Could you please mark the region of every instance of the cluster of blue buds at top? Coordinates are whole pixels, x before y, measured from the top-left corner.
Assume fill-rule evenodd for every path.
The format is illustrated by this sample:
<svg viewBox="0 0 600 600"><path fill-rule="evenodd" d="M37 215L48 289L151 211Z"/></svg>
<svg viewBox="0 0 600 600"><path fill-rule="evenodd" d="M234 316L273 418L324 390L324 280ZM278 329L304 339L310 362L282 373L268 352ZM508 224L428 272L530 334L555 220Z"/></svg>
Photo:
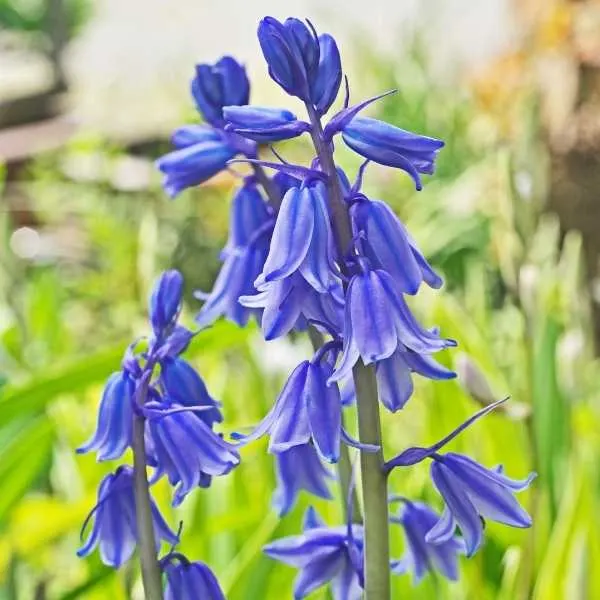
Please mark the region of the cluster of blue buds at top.
<svg viewBox="0 0 600 600"><path fill-rule="evenodd" d="M126 350L121 369L109 378L101 399L96 430L90 441L79 448L78 453L95 452L99 461L119 459L128 448L134 448L135 421L142 423L142 443L145 447L146 465L154 469L151 484L166 475L174 491L172 504L177 507L195 487L208 487L213 477L227 474L240 463L240 457L235 445L226 441L213 427L223 419L219 403L212 398L198 373L182 356L195 334L177 322L182 305L183 279L179 272L172 270L163 273L156 283L150 298L149 313L152 332L141 350L142 340L137 340ZM86 557L98 546L101 559L106 565L117 568L129 560L140 541L136 511L136 475L132 466L122 465L102 480L98 492L97 503L84 524L82 536L89 522L93 521L89 535L78 554ZM159 562L166 576L166 598L185 598L184 590L206 589L203 598L214 600L225 598L206 564L191 562L172 550ZM154 502L150 497L156 553L164 542L175 548L180 539L167 525Z"/></svg>
<svg viewBox="0 0 600 600"><path fill-rule="evenodd" d="M323 122L339 95L343 74L337 43L329 34L319 35L311 23L292 18L282 22L268 16L259 23L258 38L271 77L284 91L305 103L306 120L286 109L248 105L248 84L242 68L228 56L213 66L199 66L191 88L198 108L210 126L183 127L174 134L175 151L158 160L158 167L166 174L165 189L173 195L204 180L230 163L248 162L254 172L244 179L233 200L229 238L221 256L223 265L211 292L196 294L204 303L196 319L203 328L223 316L243 326L253 316L268 340L312 328L315 355L294 368L269 414L250 433L233 436L241 446L268 434L270 451L276 458L278 484L273 504L282 516L292 508L301 489L321 498L329 498L330 464L339 462L343 444L366 452L379 452L382 448L353 439L343 427L343 407L359 402L352 379L357 363L374 366L379 400L391 413L401 410L412 397L414 374L433 380L451 380L456 374L436 359L438 353L457 344L434 328L422 326L409 307L406 297L416 295L422 284L438 289L443 283L401 221L384 201L367 196L361 188L369 162L403 170L421 190L424 175L432 175L443 142L358 114L387 93L350 106L347 79L342 107ZM534 474L523 481L510 480L500 469L487 469L468 457L439 451L467 426L496 406L491 404L431 448L410 448L385 463L386 473L430 459L432 480L446 505L442 514L420 502L403 499L400 513L391 520L400 524L406 535L406 556L389 564L393 573L412 572L416 581L433 569L450 579L458 578L458 555L471 556L482 545L483 517L517 527L528 527L532 521L513 496L528 487ZM300 569L293 596L300 599L328 583L336 600L358 599L365 584L365 533L361 524L327 527L311 511L303 534L271 543L264 549L269 556ZM271 144L306 134L310 135L316 153L308 165L290 164L273 149L277 161L260 160L258 144ZM203 464L201 476L184 479L174 464L157 465L179 482L182 496L209 475L222 474L235 465L235 451L213 437L220 467ZM365 159L353 182L335 162L334 153L338 139ZM177 418L201 420L210 433L210 413L180 413ZM160 456L169 445L150 426ZM184 429L162 427L166 437ZM119 391L132 385L121 381ZM270 178L264 169L276 172Z"/></svg>

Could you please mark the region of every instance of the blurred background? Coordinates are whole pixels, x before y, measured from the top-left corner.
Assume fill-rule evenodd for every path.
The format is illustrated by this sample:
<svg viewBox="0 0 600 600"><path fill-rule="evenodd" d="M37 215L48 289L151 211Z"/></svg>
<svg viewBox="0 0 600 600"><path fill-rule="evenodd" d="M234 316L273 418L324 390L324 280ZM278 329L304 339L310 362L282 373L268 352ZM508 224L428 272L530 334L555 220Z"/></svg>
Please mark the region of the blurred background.
<svg viewBox="0 0 600 600"><path fill-rule="evenodd" d="M131 0L0 0L0 599L5 600L141 599L135 564L114 573L96 558L78 560L79 528L94 502L98 482L113 466L73 452L92 433L102 382L117 367L126 344L145 330L145 299L153 278L162 268L177 267L186 275L188 324L198 307L190 292L209 289L218 269L218 252L226 237L229 200L236 181L224 175L170 202L161 191L153 160L168 149L168 133L177 125L198 120L187 92L194 64L230 53L247 63L255 103L278 105L284 98L266 74L254 30L261 15L306 17L338 38L354 101L396 87L400 93L372 106L369 113L411 130L447 140L436 175L417 196L407 176L372 166L365 181L366 193L389 200L447 283L440 292L421 291L416 309L425 324L439 326L460 345L442 358L460 374L456 382L419 381L414 398L403 412L385 417L386 453L433 442L481 406L510 393L509 406L479 423L452 444L489 466L501 463L517 478L534 469L540 477L521 499L533 516L534 528L523 531L487 524L487 544L472 560L462 560L460 582L451 585L430 576L414 589L408 576L394 578L394 598L585 600L600 596L600 528L597 517L600 506L600 278L600 2L593 0L390 1L316 0L271 1ZM184 519L182 551L213 566L230 600L289 597L294 571L264 558L260 547L270 539L296 531L310 498L304 496L290 515L280 522L269 507L275 480L272 461L261 442L245 450L241 468L192 495L177 512L169 507L169 490L160 483L153 490L172 525ZM199 337L187 353L225 407L227 430L250 425L266 413L290 369L311 351L305 338L264 344L255 325L243 330L222 322ZM391 476L392 491L440 505L424 465ZM282 144L283 154L310 161L308 143ZM341 520L340 502L315 502L331 523ZM353 174L358 161L340 148L339 161ZM402 553L401 531L391 530L394 555Z"/></svg>

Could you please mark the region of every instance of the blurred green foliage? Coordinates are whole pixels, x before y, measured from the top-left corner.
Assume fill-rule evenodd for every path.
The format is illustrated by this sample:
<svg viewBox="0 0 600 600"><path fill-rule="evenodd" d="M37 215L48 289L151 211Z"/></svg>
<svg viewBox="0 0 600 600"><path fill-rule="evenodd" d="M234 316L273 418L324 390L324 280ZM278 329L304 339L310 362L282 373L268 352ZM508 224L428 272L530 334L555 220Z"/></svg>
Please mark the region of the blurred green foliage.
<svg viewBox="0 0 600 600"><path fill-rule="evenodd" d="M522 531L488 523L486 545L474 559L462 561L462 580L452 585L430 576L414 589L409 577L394 578L394 598L583 600L600 597L600 576L592 567L600 558L600 538L595 517L600 507L600 411L598 363L593 355L586 295L583 291L579 239L574 233L561 238L555 218L543 213L547 172L544 149L537 132L535 102L523 106L524 137L513 144L499 143L489 122L466 92L457 93L430 80L419 51L398 62L369 57L370 73L380 89L402 86L399 97L384 100L378 108L381 116L407 128L445 138L448 147L441 154L438 175L416 196L407 177L370 167L365 192L384 197L394 205L423 249L448 280L441 292L422 290L415 308L426 324L435 324L460 344L441 359L460 370L460 381L440 383L419 380L414 398L400 414L384 416L384 437L388 456L412 444L425 445L443 436L485 402L510 394L512 406L486 418L453 442L452 449L467 452L488 466L501 463L518 478L534 468L540 477L521 499L534 516L534 528ZM120 154L83 139L61 154L37 161L20 187L38 224L41 252L33 261L17 257L9 246L14 216L1 212L0 361L0 594L1 600L137 598L141 593L134 563L117 573L103 567L96 557L83 561L75 558L80 525L94 503L97 483L113 465L96 464L92 456L77 457L72 450L92 432L101 387L108 374L117 368L128 341L146 330L144 299L155 274L166 266L177 266L186 274L187 291L209 288L218 267L217 255L226 235L230 182L188 193L170 204L153 183L147 191L116 192L106 176L76 184L60 173L63 160L75 156L101 157L107 173ZM274 537L298 531L301 515L311 499L305 496L290 516L279 522L268 506L275 483L272 462L263 442L244 449L242 466L207 490L198 490L177 511L169 507L169 491L162 481L153 490L171 523L184 522L182 551L212 564L230 600L288 597L294 572L263 557L260 547ZM263 417L295 362L309 353L308 341L262 343L254 325L242 331L224 322L198 336L188 353L224 405L227 431L245 427ZM426 464L391 475L391 491L441 504L430 484ZM331 523L341 519L340 503L317 501L316 506ZM401 531L391 528L394 555L402 553ZM196 308L189 296L188 319Z"/></svg>

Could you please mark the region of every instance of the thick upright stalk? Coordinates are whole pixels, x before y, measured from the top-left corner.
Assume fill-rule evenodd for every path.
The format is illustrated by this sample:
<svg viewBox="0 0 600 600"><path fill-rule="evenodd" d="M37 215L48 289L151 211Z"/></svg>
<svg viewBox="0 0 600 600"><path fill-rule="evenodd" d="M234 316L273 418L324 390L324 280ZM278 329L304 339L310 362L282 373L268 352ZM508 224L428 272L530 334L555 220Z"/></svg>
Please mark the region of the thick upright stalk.
<svg viewBox="0 0 600 600"><path fill-rule="evenodd" d="M387 477L383 469L384 464L377 392L374 368L364 366L360 360L353 370L353 376L358 406L359 438L361 442L378 445L380 449L377 453L369 453L361 452L361 474L364 514L365 548L365 600L390 600L390 582L387 483ZM331 145L324 141L321 122L313 107L306 104L312 127L311 135L322 168L328 176L328 197L337 249L342 263L351 248L352 240L352 231L346 203L339 182Z"/></svg>
<svg viewBox="0 0 600 600"><path fill-rule="evenodd" d="M146 467L146 452L144 436L145 426L145 418L140 415L135 415L133 426L133 436L132 445L134 461L134 485L139 552L144 592L146 600L163 600L163 594L161 572L157 558L155 536ZM138 391L137 402L142 405L146 400L148 388L148 380L143 380Z"/></svg>
<svg viewBox="0 0 600 600"><path fill-rule="evenodd" d="M360 504L359 505L358 496L355 488L350 492L350 484L352 477L352 466L348 447L343 443L340 449L340 459L337 465L341 496L342 509L346 518L348 507L348 496L351 492L351 502L352 520L356 523L362 523ZM276 188L273 183L266 174L260 165L253 165L254 172L258 181L263 188L270 205L277 211L281 203L281 199ZM324 343L323 337L319 331L311 325L308 330L308 332L314 351L318 350Z"/></svg>

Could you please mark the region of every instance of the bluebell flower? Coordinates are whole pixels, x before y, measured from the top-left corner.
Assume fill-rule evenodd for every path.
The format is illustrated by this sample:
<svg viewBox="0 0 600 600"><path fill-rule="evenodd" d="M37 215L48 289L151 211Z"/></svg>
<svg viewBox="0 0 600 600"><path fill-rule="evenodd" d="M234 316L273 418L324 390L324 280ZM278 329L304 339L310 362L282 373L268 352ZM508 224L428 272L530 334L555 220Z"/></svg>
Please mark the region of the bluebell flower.
<svg viewBox="0 0 600 600"><path fill-rule="evenodd" d="M342 71L340 55L337 45L333 37L328 34L323 34L318 37L319 45L319 64L317 74L315 79L311 86L311 99L319 115L325 114L329 109L335 100L339 90L342 78Z"/></svg>
<svg viewBox="0 0 600 600"><path fill-rule="evenodd" d="M169 270L162 273L155 283L150 296L149 307L149 316L154 332L157 337L161 337L170 332L175 324L181 310L183 294L183 277L177 270Z"/></svg>
<svg viewBox="0 0 600 600"><path fill-rule="evenodd" d="M269 143L294 138L310 130L310 125L298 119L291 111L284 109L249 106L232 106L224 108L224 116L227 123L225 129L260 143Z"/></svg>
<svg viewBox="0 0 600 600"><path fill-rule="evenodd" d="M254 281L262 271L267 256L274 220L272 215L257 188L253 178L247 178L234 197L230 217L229 238L221 256L224 262L211 292L207 294L196 292L195 297L206 301L196 318L196 323L201 327L207 326L223 315L239 325L244 327L253 311L239 303L240 296L255 293Z"/></svg>
<svg viewBox="0 0 600 600"><path fill-rule="evenodd" d="M350 212L354 237L360 238L362 251L375 267L381 268L389 273L397 284L399 291L406 294L416 294L423 280L432 288L440 288L443 282L441 278L432 268L419 250L403 224L394 213L384 202L376 200L369 200L363 197L352 205Z"/></svg>
<svg viewBox="0 0 600 600"><path fill-rule="evenodd" d="M239 149L231 145L228 140L218 131L199 126L189 126L181 130L176 131L172 140L177 149L168 153L156 161L156 166L163 174L163 186L167 194L173 198L186 188L199 185L227 167L228 161L238 154Z"/></svg>
<svg viewBox="0 0 600 600"><path fill-rule="evenodd" d="M442 365L429 355L416 353L402 345L389 357L377 362L375 366L379 400L392 412L395 412L403 407L411 396L413 391L412 372L434 380L443 380L455 378L456 373Z"/></svg>
<svg viewBox="0 0 600 600"><path fill-rule="evenodd" d="M455 344L453 341L444 339L435 333L422 328L412 315L402 296L397 291L394 281L388 273L380 269L372 269L363 263L362 271L352 277L346 295L344 331L344 349L340 363L330 381L337 381L347 376L360 356L366 365L388 358L398 349L406 348L420 354L430 354Z"/></svg>
<svg viewBox="0 0 600 600"><path fill-rule="evenodd" d="M97 457L99 461L118 459L132 443L133 406L135 389L135 383L127 371L120 371L112 374L109 378L103 392L100 404L96 431L89 441L77 449L77 453L97 452Z"/></svg>
<svg viewBox="0 0 600 600"><path fill-rule="evenodd" d="M362 525L355 525L332 527L324 526L311 510L305 520L306 530L301 534L280 539L265 546L264 551L269 557L301 570L294 581L294 600L300 600L325 585L330 584L334 600L359 600L363 594L363 556L364 546Z"/></svg>
<svg viewBox="0 0 600 600"><path fill-rule="evenodd" d="M224 56L214 65L202 64L196 65L196 73L191 85L192 95L199 111L207 121L218 128L223 124L223 107L230 105L247 105L249 100L249 82L244 67L230 56Z"/></svg>
<svg viewBox="0 0 600 600"><path fill-rule="evenodd" d="M391 563L392 572L398 575L411 572L415 584L419 583L425 574L429 571L436 571L452 581L458 580L458 556L464 553L464 544L463 540L454 535L437 544L427 541L426 536L439 519L439 515L427 505L421 502L412 502L404 499L404 503L398 515L390 518L392 522L399 523L404 529L406 540L404 557Z"/></svg>
<svg viewBox="0 0 600 600"><path fill-rule="evenodd" d="M204 563L198 561L194 562L189 561L179 553L172 553L159 561L166 578L165 600L182 600L198 598L204 600L226 600L217 579L209 567Z"/></svg>
<svg viewBox="0 0 600 600"><path fill-rule="evenodd" d="M269 75L277 83L290 95L296 96L305 101L310 101L312 83L315 79L319 70L320 50L319 41L315 33L303 22L294 18L288 18L283 24L272 17L265 17L260 21L258 29L258 38L263 54L268 65Z"/></svg>
<svg viewBox="0 0 600 600"><path fill-rule="evenodd" d="M333 247L333 237L326 202L325 187L322 182L303 183L301 188L290 188L284 196L274 229L269 252L263 271L255 282L255 286L259 291L268 283L281 280L298 271L317 292L326 293L334 286L337 278Z"/></svg>
<svg viewBox="0 0 600 600"><path fill-rule="evenodd" d="M317 452L311 443L291 447L287 450L275 453L277 477L278 484L273 496L273 505L280 517L286 515L294 505L300 491L304 490L316 496L327 499L332 497L328 487L328 481L333 477L331 473L322 463Z"/></svg>
<svg viewBox="0 0 600 600"><path fill-rule="evenodd" d="M356 116L343 129L342 136L345 143L356 152L368 159L380 164L402 169L412 177L418 190L422 189L420 174L432 174L437 153L444 145L443 141L409 132L384 122L370 118Z"/></svg>
<svg viewBox="0 0 600 600"><path fill-rule="evenodd" d="M156 478L166 473L171 486L178 486L174 493L173 505L177 507L196 486L206 487L210 482L209 477L225 475L241 462L236 447L227 442L193 413L193 409L172 403L155 401L147 403L144 408L147 418L148 435L152 450L149 454L158 472ZM201 413L203 407L198 407Z"/></svg>
<svg viewBox="0 0 600 600"><path fill-rule="evenodd" d="M501 469L488 469L466 456L454 453L436 454L432 456L431 474L434 484L442 496L446 505L442 516L427 534L426 539L429 543L440 544L448 540L453 534L457 523L465 540L467 556L472 556L483 543L483 527L482 518L520 528L531 527L531 518L514 497L514 493L526 490L535 476L534 472L523 480L514 480L504 475Z"/></svg>
<svg viewBox="0 0 600 600"><path fill-rule="evenodd" d="M107 475L102 481L99 487L97 504L88 517L83 527L82 534L89 520L94 519L92 529L84 545L77 553L80 557L88 556L98 545L102 562L108 566L118 568L131 557L139 540L136 519L134 489L133 469L128 466L121 466L112 474ZM178 543L178 538L170 529L160 514L153 500L151 507L155 532L156 550L158 552L162 540L170 544Z"/></svg>
<svg viewBox="0 0 600 600"><path fill-rule="evenodd" d="M210 428L215 423L222 423L223 417L219 409L220 404L211 397L203 380L192 366L181 358L167 358L161 362L160 382L168 398L176 404L186 407L213 407L209 410L197 412L197 416Z"/></svg>

